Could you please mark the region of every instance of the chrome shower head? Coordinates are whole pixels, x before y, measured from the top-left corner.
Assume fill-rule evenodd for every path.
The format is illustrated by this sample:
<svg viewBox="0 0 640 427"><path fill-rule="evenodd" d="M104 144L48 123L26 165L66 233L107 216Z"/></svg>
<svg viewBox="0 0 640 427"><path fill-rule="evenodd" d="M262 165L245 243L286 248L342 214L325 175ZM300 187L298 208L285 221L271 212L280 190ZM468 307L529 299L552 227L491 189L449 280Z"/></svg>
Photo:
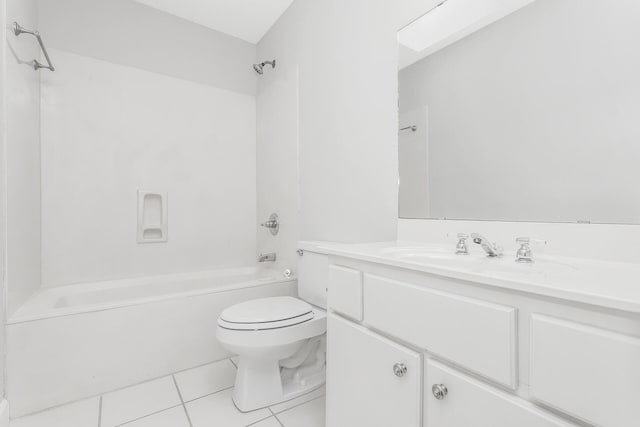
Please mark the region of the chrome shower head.
<svg viewBox="0 0 640 427"><path fill-rule="evenodd" d="M276 60L272 60L274 61L265 61L261 63L257 64L253 64L253 68L256 72L257 74L261 75L264 73L264 69L263 71L265 65L271 65L274 69L276 65Z"/></svg>

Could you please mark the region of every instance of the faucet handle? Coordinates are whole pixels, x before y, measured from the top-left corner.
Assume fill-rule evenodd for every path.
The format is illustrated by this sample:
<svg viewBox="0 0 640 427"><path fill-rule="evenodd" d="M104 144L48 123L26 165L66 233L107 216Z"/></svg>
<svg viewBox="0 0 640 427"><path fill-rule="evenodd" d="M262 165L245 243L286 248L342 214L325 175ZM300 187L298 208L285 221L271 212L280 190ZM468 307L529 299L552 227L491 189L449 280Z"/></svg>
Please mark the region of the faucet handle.
<svg viewBox="0 0 640 427"><path fill-rule="evenodd" d="M469 253L468 247L466 243L466 241L469 237L469 235L465 233L458 233L457 235L458 241L456 245L456 251L455 253L459 255L465 255Z"/></svg>
<svg viewBox="0 0 640 427"><path fill-rule="evenodd" d="M531 243L540 244L545 244L548 242L545 240L528 237L516 237L516 243L520 244L520 246L516 253L516 262L523 263L533 263L533 253L531 249Z"/></svg>

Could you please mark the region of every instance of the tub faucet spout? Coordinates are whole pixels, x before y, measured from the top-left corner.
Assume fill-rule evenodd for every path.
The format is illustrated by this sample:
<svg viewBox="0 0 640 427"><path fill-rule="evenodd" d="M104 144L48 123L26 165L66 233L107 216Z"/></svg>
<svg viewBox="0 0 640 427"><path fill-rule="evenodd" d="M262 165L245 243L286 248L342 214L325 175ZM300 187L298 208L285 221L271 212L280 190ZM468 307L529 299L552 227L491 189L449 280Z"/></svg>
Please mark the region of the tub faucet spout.
<svg viewBox="0 0 640 427"><path fill-rule="evenodd" d="M269 253L265 254L260 254L260 256L258 258L258 262L275 262L276 260L276 253Z"/></svg>

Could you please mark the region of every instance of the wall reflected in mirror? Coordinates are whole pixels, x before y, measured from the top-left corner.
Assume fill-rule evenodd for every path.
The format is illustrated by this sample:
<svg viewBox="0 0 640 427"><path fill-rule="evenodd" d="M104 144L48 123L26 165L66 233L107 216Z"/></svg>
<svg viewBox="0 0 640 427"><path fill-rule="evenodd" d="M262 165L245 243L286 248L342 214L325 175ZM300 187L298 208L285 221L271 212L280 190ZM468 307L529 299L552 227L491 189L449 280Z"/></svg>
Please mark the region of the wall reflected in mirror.
<svg viewBox="0 0 640 427"><path fill-rule="evenodd" d="M405 218L421 218L552 222L640 223L640 77L640 2L633 0L600 1L594 0L449 0L400 31L399 118L399 216Z"/></svg>

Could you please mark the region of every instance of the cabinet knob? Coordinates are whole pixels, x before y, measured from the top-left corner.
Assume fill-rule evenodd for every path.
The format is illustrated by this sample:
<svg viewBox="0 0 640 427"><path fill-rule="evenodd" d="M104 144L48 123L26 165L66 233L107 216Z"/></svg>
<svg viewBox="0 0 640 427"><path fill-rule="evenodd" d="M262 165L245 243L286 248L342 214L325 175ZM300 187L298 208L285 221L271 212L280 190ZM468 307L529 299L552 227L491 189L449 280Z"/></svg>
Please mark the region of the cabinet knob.
<svg viewBox="0 0 640 427"><path fill-rule="evenodd" d="M394 374L398 377L402 377L406 374L407 370L407 366L401 363L396 363L395 365L394 363L393 370Z"/></svg>
<svg viewBox="0 0 640 427"><path fill-rule="evenodd" d="M447 387L443 384L434 384L432 387L432 392L435 398L439 400L443 400L447 395L448 391Z"/></svg>

